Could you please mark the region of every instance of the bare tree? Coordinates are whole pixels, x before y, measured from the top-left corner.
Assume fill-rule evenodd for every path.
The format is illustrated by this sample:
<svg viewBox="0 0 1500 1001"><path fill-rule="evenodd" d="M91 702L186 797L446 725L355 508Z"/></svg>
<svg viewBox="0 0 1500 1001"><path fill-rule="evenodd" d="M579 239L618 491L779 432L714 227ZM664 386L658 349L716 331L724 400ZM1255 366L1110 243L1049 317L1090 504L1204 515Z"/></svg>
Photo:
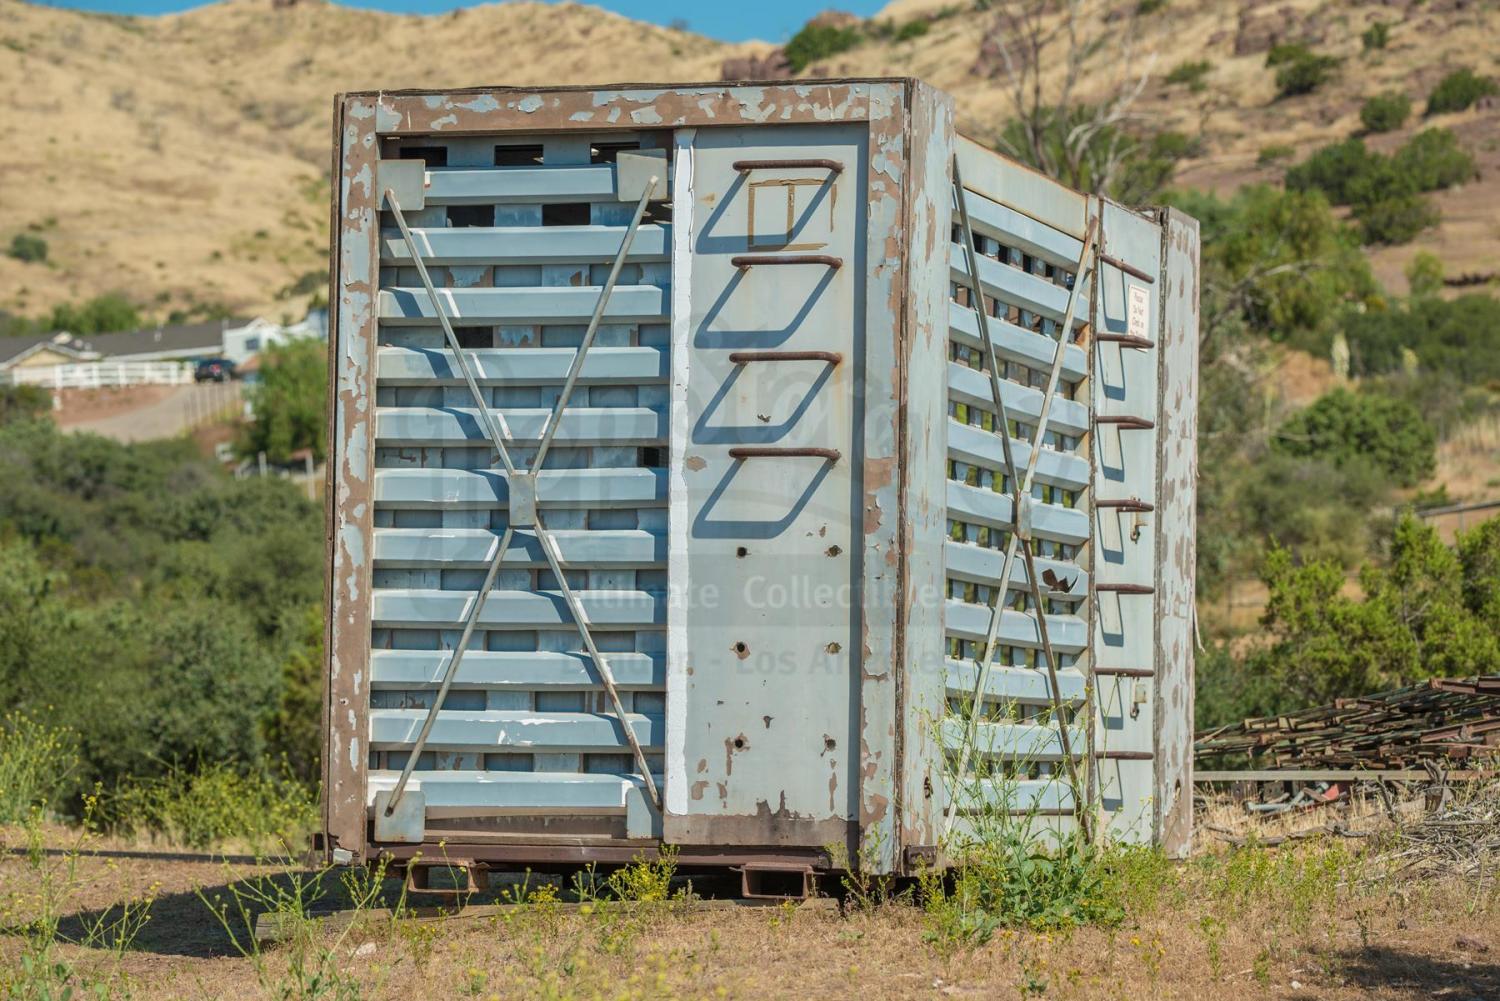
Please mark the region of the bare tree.
<svg viewBox="0 0 1500 1001"><path fill-rule="evenodd" d="M1146 87L1157 59L1156 51L1142 51L1139 17L1131 0L1111 19L1108 0L1009 0L998 5L990 45L1003 72L1014 120L999 138L1000 149L1075 187L1105 192L1113 186L1137 143L1125 127L1134 116L1132 106ZM1089 102L1079 101L1079 88L1087 69L1100 66L1090 88L1096 98Z"/></svg>

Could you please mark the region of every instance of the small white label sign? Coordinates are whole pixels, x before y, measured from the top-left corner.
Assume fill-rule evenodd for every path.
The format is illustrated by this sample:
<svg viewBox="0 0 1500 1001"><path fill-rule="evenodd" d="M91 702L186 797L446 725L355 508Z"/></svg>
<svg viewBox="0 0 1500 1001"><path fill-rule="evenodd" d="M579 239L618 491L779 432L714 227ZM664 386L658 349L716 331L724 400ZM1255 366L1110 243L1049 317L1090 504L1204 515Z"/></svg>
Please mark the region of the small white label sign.
<svg viewBox="0 0 1500 1001"><path fill-rule="evenodd" d="M1128 313L1127 322L1129 335L1135 337L1149 337L1149 293L1146 287L1133 285L1128 287Z"/></svg>

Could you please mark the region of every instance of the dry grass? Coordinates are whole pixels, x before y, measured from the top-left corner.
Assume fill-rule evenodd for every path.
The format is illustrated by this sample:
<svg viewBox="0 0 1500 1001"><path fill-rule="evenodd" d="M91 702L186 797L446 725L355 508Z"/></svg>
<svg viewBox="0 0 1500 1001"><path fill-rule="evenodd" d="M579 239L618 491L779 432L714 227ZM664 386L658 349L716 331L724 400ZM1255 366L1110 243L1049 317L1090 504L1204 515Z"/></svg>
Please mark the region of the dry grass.
<svg viewBox="0 0 1500 1001"><path fill-rule="evenodd" d="M1459 878L1385 880L1341 842L1308 842L1289 849L1214 850L1134 887L1129 919L1119 928L1050 933L1004 930L982 948L963 948L944 940L919 906L898 901L846 913L826 905L712 908L688 904L564 906L544 903L435 918L368 912L363 922L324 921L253 959L239 954L204 902L231 899L234 880L271 880L284 889L295 878L288 867L141 850L126 843L101 840L87 845L59 930L67 936L127 900L152 900L150 920L117 962L117 994L140 998L309 997L307 970L319 971L327 997L400 998L909 998L964 997L1133 998L1314 997L1328 999L1484 998L1500 995L1500 899ZM15 850L22 833L9 828L0 862L0 896L10 933L0 935L0 970L15 971L22 940L15 932L35 891L35 876ZM86 971L112 962L105 950L62 947L58 956ZM48 844L66 844L73 834L49 828Z"/></svg>

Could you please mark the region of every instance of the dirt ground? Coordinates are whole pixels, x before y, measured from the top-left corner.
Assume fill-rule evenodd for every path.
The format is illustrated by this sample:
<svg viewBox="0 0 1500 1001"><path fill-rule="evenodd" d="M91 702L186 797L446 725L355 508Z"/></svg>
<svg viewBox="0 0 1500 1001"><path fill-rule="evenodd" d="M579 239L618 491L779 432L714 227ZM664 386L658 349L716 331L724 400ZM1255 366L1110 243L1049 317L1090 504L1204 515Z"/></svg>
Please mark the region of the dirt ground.
<svg viewBox="0 0 1500 1001"><path fill-rule="evenodd" d="M1500 925L1495 888L1454 879L1354 879L1355 867L1322 874L1323 858L1344 858L1343 842L1264 849L1247 864L1231 865L1221 854L1180 865L1132 907L1132 916L1115 929L1088 928L1062 934L1001 930L981 948L952 947L922 910L908 901L841 910L833 900L751 907L723 903L478 906L449 916L403 917L372 910L358 923L331 917L306 925L307 933L245 957L209 908L236 900L231 886L286 889L299 879L294 868L96 840L85 846L59 910L59 937L78 939L101 916L117 915L121 902L151 900L149 919L118 961L104 949L60 948L57 956L112 983L113 995L147 999L297 997L430 999L475 998L1050 998L1215 999L1233 997L1476 1001L1500 997ZM0 862L0 987L19 973L23 922L34 915L45 882L27 859L20 832L8 830ZM45 866L66 867L76 835L60 830L48 833ZM1307 866L1269 880L1253 874L1298 858ZM335 892L313 909L341 906L334 879ZM230 925L249 943L231 908Z"/></svg>

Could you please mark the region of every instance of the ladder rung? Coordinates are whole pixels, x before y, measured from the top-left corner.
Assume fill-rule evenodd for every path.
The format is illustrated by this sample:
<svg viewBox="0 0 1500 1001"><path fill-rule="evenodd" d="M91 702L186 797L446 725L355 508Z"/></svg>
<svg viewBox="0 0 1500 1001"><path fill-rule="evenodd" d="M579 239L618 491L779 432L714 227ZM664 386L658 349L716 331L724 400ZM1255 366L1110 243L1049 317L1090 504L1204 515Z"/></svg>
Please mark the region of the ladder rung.
<svg viewBox="0 0 1500 1001"><path fill-rule="evenodd" d="M1149 512L1154 511L1154 505L1138 499L1131 498L1127 499L1102 499L1093 501L1096 508L1119 510L1123 512Z"/></svg>
<svg viewBox="0 0 1500 1001"><path fill-rule="evenodd" d="M842 267L843 262L842 258L829 255L740 255L731 258L731 263L735 268L746 269L756 266L773 266L822 265L836 270Z"/></svg>
<svg viewBox="0 0 1500 1001"><path fill-rule="evenodd" d="M756 362L770 362L821 361L836 365L842 363L843 355L837 352L825 351L735 351L728 356L731 363L738 365Z"/></svg>
<svg viewBox="0 0 1500 1001"><path fill-rule="evenodd" d="M1117 269L1124 273L1150 284L1154 284L1155 277L1116 258L1100 253L1100 261Z"/></svg>
<svg viewBox="0 0 1500 1001"><path fill-rule="evenodd" d="M825 169L837 175L843 171L844 165L836 160L819 158L817 159L784 159L738 160L732 163L732 169L737 172L747 172L763 169Z"/></svg>
<svg viewBox="0 0 1500 1001"><path fill-rule="evenodd" d="M754 446L729 448L729 456L735 459L817 457L835 463L841 458L841 454L837 449L817 447L795 447Z"/></svg>
<svg viewBox="0 0 1500 1001"><path fill-rule="evenodd" d="M1155 347L1155 342L1148 338L1134 335L1106 333L1099 333L1094 335L1094 341L1100 343L1117 343L1127 348L1148 349Z"/></svg>
<svg viewBox="0 0 1500 1001"><path fill-rule="evenodd" d="M1156 676L1153 668L1107 667L1097 667L1092 670L1092 674L1096 676L1109 677L1148 678Z"/></svg>
<svg viewBox="0 0 1500 1001"><path fill-rule="evenodd" d="M1131 583L1096 583L1094 587L1096 591L1114 593L1134 595L1141 595L1154 594L1154 586Z"/></svg>
<svg viewBox="0 0 1500 1001"><path fill-rule="evenodd" d="M1154 422L1145 418L1129 415L1107 416L1096 416L1093 421L1097 425L1112 425L1117 426L1124 430L1149 430L1155 427Z"/></svg>

